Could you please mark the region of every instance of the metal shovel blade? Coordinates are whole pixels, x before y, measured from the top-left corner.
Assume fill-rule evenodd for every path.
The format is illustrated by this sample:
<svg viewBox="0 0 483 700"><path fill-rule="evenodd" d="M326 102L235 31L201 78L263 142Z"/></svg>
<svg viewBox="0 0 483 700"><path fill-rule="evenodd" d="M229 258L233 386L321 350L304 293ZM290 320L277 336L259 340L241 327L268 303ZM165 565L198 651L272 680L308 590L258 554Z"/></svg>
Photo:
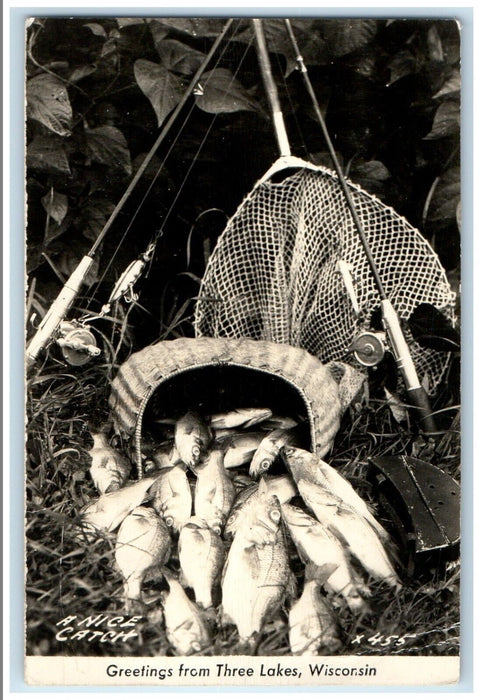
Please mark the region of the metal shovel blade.
<svg viewBox="0 0 483 700"><path fill-rule="evenodd" d="M441 469L429 463L413 457L403 456L385 456L369 460L373 468L375 478L378 488L382 493L386 502L399 517L404 529L407 541L413 541L415 554L435 552L453 548L458 545L460 538L460 488L458 483L448 474Z"/></svg>

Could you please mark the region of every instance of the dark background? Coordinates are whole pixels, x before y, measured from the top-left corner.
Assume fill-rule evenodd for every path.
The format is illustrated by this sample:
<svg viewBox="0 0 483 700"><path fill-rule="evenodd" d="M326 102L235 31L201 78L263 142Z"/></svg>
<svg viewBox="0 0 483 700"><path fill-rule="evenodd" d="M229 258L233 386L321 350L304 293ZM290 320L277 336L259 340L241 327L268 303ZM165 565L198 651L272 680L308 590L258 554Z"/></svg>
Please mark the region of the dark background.
<svg viewBox="0 0 483 700"><path fill-rule="evenodd" d="M31 286L35 281L34 309L42 313L57 294L61 283L89 248L158 134L158 128L177 101L226 20L154 19L50 18L35 20L28 29L27 87L28 193L28 269ZM452 20L295 19L293 25L332 138L347 176L407 217L432 243L457 290L459 277L459 29ZM262 84L249 19L234 21L228 37L210 66L229 71L237 80L228 95L220 95L216 79L205 87L205 98L192 96L106 238L98 266L77 306L97 313L126 265L144 251L149 242L158 237L155 255L146 280L141 283L139 304L129 313L131 347L137 348L157 339L192 334L193 304L208 256L228 218L278 155L269 109ZM263 22L293 154L320 164L331 165L319 126L295 64L282 20L268 19ZM157 84L157 97L145 96ZM167 95L174 96L168 108L164 101Z"/></svg>

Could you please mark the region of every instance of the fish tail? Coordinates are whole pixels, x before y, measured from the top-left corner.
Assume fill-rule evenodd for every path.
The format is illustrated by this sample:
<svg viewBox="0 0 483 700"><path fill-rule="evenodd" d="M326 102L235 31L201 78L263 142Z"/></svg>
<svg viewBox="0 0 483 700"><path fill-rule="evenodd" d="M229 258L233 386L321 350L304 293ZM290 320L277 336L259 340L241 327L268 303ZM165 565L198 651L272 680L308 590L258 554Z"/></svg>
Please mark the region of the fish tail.
<svg viewBox="0 0 483 700"><path fill-rule="evenodd" d="M305 582L315 581L322 585L326 582L338 567L338 564L330 562L322 565L318 565L312 562L311 562L306 565L305 570Z"/></svg>

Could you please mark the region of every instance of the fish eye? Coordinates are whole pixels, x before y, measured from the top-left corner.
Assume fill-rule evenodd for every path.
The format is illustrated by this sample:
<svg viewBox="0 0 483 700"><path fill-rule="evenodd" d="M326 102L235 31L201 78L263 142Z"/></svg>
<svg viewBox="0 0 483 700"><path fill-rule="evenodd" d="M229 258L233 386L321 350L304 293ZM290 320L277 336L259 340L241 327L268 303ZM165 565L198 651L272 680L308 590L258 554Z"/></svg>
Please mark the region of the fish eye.
<svg viewBox="0 0 483 700"><path fill-rule="evenodd" d="M271 464L269 459L265 459L260 462L260 467L263 471L267 471L270 468Z"/></svg>
<svg viewBox="0 0 483 700"><path fill-rule="evenodd" d="M192 451L193 458L194 457L199 457L201 453L199 446L193 446Z"/></svg>
<svg viewBox="0 0 483 700"><path fill-rule="evenodd" d="M289 446L285 446L284 448L284 452L286 456L292 456L294 453L294 448Z"/></svg>
<svg viewBox="0 0 483 700"><path fill-rule="evenodd" d="M281 515L280 511L277 509L272 509L269 514L271 519L276 523L280 521Z"/></svg>
<svg viewBox="0 0 483 700"><path fill-rule="evenodd" d="M215 525L212 529L212 530L215 534L220 535L221 533L221 527L217 525Z"/></svg>
<svg viewBox="0 0 483 700"><path fill-rule="evenodd" d="M174 522L174 518L171 516L167 516L165 520L166 524L170 527L173 526Z"/></svg>

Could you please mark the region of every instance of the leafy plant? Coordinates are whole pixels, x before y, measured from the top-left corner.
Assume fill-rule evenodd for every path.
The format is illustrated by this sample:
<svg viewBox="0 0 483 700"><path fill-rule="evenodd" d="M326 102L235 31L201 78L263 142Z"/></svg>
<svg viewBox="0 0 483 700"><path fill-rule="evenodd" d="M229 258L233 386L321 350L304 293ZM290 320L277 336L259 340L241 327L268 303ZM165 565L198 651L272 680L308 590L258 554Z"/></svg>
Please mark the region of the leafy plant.
<svg viewBox="0 0 483 700"><path fill-rule="evenodd" d="M235 20L229 37L205 71L172 130L112 228L74 313L92 313L105 303L120 272L155 239L158 244L138 301L125 312L121 303L96 328L105 352L105 362L71 370L52 354L28 381L29 430L27 476L28 570L27 591L29 653L67 653L64 645L53 642L59 604L80 615L87 608L120 612L121 577L111 567L113 544L108 537L94 548L78 545L71 527L94 490L87 473L88 424L106 417L109 384L119 364L131 351L152 341L192 334L193 305L209 254L226 222L248 191L278 155L249 19ZM202 61L226 21L216 18L50 18L32 19L27 30L27 161L29 314L43 315L76 263L89 250ZM293 28L346 175L406 216L433 244L458 287L460 208L459 29L453 20L316 19L292 19ZM371 642L372 634L417 633L401 654L457 654L457 566L438 580L408 581L402 596L389 598L387 590L375 591L373 615L363 621L340 617L348 634L342 654L394 653ZM369 400L352 408L337 437L332 462L369 498L363 467L371 456L412 451L415 436L400 423L390 395L386 401ZM281 18L263 20L269 51L294 155L332 167ZM450 473L458 477L459 432L453 393L438 402L454 422L435 447L439 460ZM287 628L270 620L260 643L259 653L288 654ZM143 656L166 654L167 639L146 621L142 626ZM81 645L75 650L103 654L126 653L126 648ZM213 653L229 653L235 639L227 633ZM359 632L366 642L357 650L350 642ZM137 642L128 647L129 653L140 654Z"/></svg>

